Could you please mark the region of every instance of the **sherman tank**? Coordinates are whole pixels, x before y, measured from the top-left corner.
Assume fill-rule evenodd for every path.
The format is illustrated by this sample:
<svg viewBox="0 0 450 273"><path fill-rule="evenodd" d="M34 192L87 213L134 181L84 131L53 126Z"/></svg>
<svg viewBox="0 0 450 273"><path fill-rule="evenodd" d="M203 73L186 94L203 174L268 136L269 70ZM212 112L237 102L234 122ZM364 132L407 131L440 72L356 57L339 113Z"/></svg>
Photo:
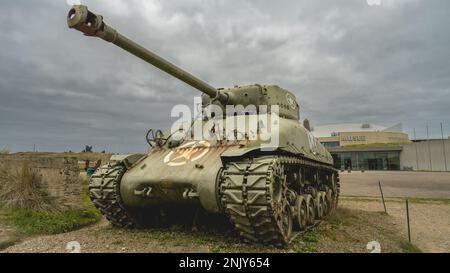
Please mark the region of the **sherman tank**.
<svg viewBox="0 0 450 273"><path fill-rule="evenodd" d="M150 147L146 154L114 155L108 164L99 168L92 176L89 184L90 198L103 215L115 226L123 228L140 228L145 221L156 221L164 207L180 208L190 205L199 205L207 212L226 215L244 241L281 245L289 243L296 230L304 230L316 224L337 207L340 187L338 173L334 167L332 156L300 121L299 105L294 94L278 86L257 84L218 89L194 76L121 34L105 22L103 17L92 12L85 6L78 5L71 8L68 15L68 26L92 37L97 37L111 43L202 92L200 118L192 118L190 122L185 122L174 132L165 133L160 130L149 130L146 138ZM240 106L244 111L236 111L232 114L213 115L209 108L225 109ZM192 137L195 130L206 133L200 137ZM236 129L234 124L244 124L243 128ZM251 121L256 121L257 126L251 126ZM253 106L253 111L245 111ZM260 119L263 114L267 119ZM267 137L269 129L271 138ZM176 208L172 213L178 213Z"/></svg>

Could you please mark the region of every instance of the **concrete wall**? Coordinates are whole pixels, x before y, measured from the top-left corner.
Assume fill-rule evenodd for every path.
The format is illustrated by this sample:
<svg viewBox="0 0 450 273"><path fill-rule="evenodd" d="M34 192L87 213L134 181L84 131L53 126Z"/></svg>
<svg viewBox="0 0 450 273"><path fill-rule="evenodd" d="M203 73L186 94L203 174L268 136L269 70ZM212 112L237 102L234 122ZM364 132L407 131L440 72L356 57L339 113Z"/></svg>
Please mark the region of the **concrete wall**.
<svg viewBox="0 0 450 273"><path fill-rule="evenodd" d="M13 155L0 155L0 166L7 166L10 168L22 168L25 162L31 168L37 171L42 177L42 181L41 186L45 192L49 194L49 199L56 205L65 208L82 208L82 183L80 177L80 171L77 159L68 157L52 157L38 156L30 154Z"/></svg>
<svg viewBox="0 0 450 273"><path fill-rule="evenodd" d="M400 155L401 169L407 168L411 168L414 170L439 171L446 171L446 166L444 158L444 146L445 144L445 150L447 167L447 171L450 171L450 139L446 139L448 140L444 140L444 145L442 140L438 140L419 142L415 143L407 144L403 146L403 150ZM430 152L431 154L431 164L430 161ZM417 157L416 154L416 146L417 148Z"/></svg>

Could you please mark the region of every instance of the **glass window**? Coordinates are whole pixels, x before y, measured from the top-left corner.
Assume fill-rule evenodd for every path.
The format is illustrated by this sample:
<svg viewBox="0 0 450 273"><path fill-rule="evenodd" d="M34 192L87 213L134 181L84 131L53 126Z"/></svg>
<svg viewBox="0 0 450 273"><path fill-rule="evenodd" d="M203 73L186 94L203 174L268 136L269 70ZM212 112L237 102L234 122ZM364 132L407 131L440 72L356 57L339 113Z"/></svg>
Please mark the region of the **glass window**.
<svg viewBox="0 0 450 273"><path fill-rule="evenodd" d="M328 148L335 147L339 147L340 144L339 141L335 141L337 142L322 142L323 145Z"/></svg>
<svg viewBox="0 0 450 273"><path fill-rule="evenodd" d="M335 168L340 169L346 169L350 168L354 170L359 170L363 169L368 170L400 170L400 152L396 151L390 152L359 152L337 153L332 154L334 160L334 164Z"/></svg>

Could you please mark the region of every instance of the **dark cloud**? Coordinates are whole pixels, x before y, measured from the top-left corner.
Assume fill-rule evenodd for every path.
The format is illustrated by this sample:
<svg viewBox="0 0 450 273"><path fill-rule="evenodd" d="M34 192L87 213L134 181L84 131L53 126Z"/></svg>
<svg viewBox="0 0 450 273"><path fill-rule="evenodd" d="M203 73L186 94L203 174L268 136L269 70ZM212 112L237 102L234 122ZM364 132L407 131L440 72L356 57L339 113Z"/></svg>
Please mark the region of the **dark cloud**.
<svg viewBox="0 0 450 273"><path fill-rule="evenodd" d="M365 0L333 1L193 1L104 0L82 2L104 15L108 22L127 35L215 86L224 87L240 84L273 83L294 91L302 106L302 116L310 118L314 124L323 123L360 121L377 122L403 122L408 134L415 126L420 137L425 137L425 124L429 121L433 136L439 136L439 122L443 121L450 134L450 49L450 33L447 29L450 22L450 3L445 0L422 1L418 0L382 0L382 6L368 6ZM96 39L90 39L66 28L65 17L69 7L65 1L44 0L40 1L0 1L0 15L2 48L0 54L0 148L9 147L17 151L31 149L35 143L40 150L81 150L84 144L92 144L97 149L118 152L137 152L146 150L144 135L148 128L168 128L170 124L170 109L177 104L192 104L196 91L114 47Z"/></svg>

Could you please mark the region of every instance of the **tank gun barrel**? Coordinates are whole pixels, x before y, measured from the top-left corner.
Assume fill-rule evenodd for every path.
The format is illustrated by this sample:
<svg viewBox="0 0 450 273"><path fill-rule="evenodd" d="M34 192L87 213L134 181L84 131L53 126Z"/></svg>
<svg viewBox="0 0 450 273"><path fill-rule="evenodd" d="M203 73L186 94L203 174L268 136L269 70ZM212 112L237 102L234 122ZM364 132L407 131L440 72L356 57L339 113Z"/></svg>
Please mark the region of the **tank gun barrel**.
<svg viewBox="0 0 450 273"><path fill-rule="evenodd" d="M212 86L187 72L161 57L140 45L121 34L116 30L105 23L102 16L91 12L86 6L80 5L75 5L70 9L67 20L69 28L73 28L83 33L87 36L98 37L119 47L171 75L175 77L200 91L206 94L210 97L219 101L224 105L228 103L228 95L218 90Z"/></svg>

